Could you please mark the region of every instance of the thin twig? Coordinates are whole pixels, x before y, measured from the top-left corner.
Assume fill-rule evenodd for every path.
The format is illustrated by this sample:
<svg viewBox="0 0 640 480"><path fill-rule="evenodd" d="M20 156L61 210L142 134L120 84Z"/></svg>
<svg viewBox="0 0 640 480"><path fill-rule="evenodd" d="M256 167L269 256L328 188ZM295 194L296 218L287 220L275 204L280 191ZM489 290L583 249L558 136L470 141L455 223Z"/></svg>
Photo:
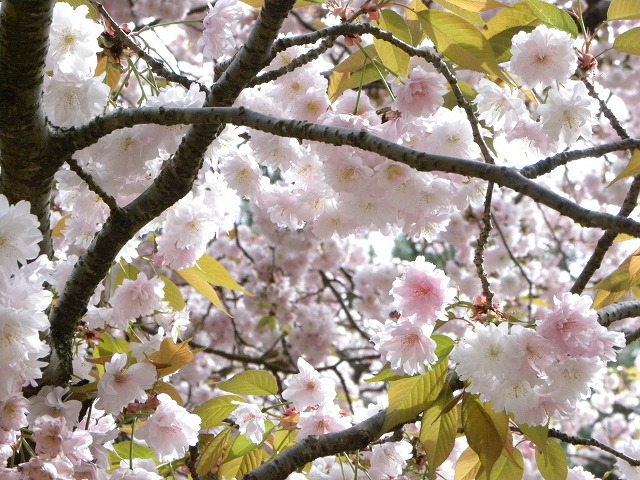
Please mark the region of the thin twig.
<svg viewBox="0 0 640 480"><path fill-rule="evenodd" d="M493 182L489 182L485 197L484 208L482 220L483 224L476 246L473 260L476 267L476 271L482 285L483 293L487 301L487 305L491 308L493 301L493 294L484 266L484 251L488 241L491 229L491 206L493 190L494 186Z"/></svg>
<svg viewBox="0 0 640 480"><path fill-rule="evenodd" d="M134 52L139 57L143 59L149 66L153 72L169 81L180 84L188 90L193 83L198 84L201 91L208 92L206 87L194 80L170 70L163 62L156 59L147 53L135 43L129 35L123 31L119 24L113 19L101 3L96 0L87 0L106 21L111 29L115 32L122 44Z"/></svg>
<svg viewBox="0 0 640 480"><path fill-rule="evenodd" d="M82 179L91 191L101 198L101 199L110 209L112 211L120 209L115 199L100 187L90 174L84 171L77 161L70 156L66 160L66 162L75 174Z"/></svg>

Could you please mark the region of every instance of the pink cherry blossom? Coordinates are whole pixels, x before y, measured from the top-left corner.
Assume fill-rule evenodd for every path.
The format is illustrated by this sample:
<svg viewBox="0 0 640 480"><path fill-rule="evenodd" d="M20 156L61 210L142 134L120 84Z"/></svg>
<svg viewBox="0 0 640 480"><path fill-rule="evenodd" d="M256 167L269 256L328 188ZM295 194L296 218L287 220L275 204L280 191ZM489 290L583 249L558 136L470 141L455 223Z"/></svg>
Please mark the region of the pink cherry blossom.
<svg viewBox="0 0 640 480"><path fill-rule="evenodd" d="M435 354L436 343L430 337L433 330L431 326L414 321L413 318L403 318L398 322L387 320L384 327L380 327L380 331L371 337L376 347L390 364L392 370L410 375L425 372L425 366L428 368L438 360Z"/></svg>
<svg viewBox="0 0 640 480"><path fill-rule="evenodd" d="M322 435L341 431L351 426L351 421L349 417L342 414L338 406L332 403L320 405L318 408L301 413L298 425L300 429L296 438L299 441L311 435Z"/></svg>
<svg viewBox="0 0 640 480"><path fill-rule="evenodd" d="M189 446L197 444L201 420L197 415L189 413L166 394L162 393L157 396L160 405L144 424L135 431L135 437L144 440L153 451L159 461L175 460L182 457L185 453Z"/></svg>
<svg viewBox="0 0 640 480"><path fill-rule="evenodd" d="M533 88L549 86L556 82L563 82L567 80L577 67L576 61L577 57L573 50L573 41L569 34L555 29L551 29L544 25L540 25L530 33L521 31L512 38L512 55L510 67L524 85Z"/></svg>
<svg viewBox="0 0 640 480"><path fill-rule="evenodd" d="M96 404L97 408L103 409L109 413L119 414L123 407L136 400L146 400L146 390L150 389L156 380L156 368L148 363L137 363L127 368L127 356L123 354L114 354L109 362L105 364L105 372L98 383L98 399Z"/></svg>
<svg viewBox="0 0 640 480"><path fill-rule="evenodd" d="M329 378L323 377L307 362L303 358L299 358L297 364L299 373L285 380L286 387L282 394L283 398L291 402L297 410L302 411L306 408L330 402L336 397L335 382Z"/></svg>
<svg viewBox="0 0 640 480"><path fill-rule="evenodd" d="M396 301L399 309L404 316L417 315L417 321L420 322L433 324L437 318L443 316L445 307L452 302L457 290L449 286L449 280L446 275L432 264L427 262L424 257L418 256L413 265L407 268L402 276L394 281L391 293Z"/></svg>
<svg viewBox="0 0 640 480"><path fill-rule="evenodd" d="M411 117L430 116L444 103L443 95L448 91L443 77L430 64L421 64L409 68L409 74L407 79L398 80L399 84L395 92L396 98L391 107Z"/></svg>

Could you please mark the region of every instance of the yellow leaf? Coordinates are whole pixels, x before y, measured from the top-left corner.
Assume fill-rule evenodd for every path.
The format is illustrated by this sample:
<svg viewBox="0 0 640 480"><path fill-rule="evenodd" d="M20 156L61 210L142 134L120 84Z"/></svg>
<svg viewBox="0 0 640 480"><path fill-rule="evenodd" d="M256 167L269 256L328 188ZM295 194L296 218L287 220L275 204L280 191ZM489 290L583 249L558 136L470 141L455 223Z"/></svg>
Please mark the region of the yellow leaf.
<svg viewBox="0 0 640 480"><path fill-rule="evenodd" d="M507 455L506 448L493 467L490 480L520 480L523 478L524 468L524 463L522 455L517 448L512 448Z"/></svg>
<svg viewBox="0 0 640 480"><path fill-rule="evenodd" d="M219 473L219 478L239 478L248 473L254 470L262 464L263 450L257 448L250 451L246 454L240 457L234 458L222 464Z"/></svg>
<svg viewBox="0 0 640 480"><path fill-rule="evenodd" d="M444 8L456 14L467 21L475 25L483 25L484 23L479 13L479 12L463 8L456 4L458 2L447 0L436 0L434 1Z"/></svg>
<svg viewBox="0 0 640 480"><path fill-rule="evenodd" d="M205 274L197 267L189 267L191 268L181 270L177 272L183 279L197 291L211 302L217 308L228 315L228 313L222 304L217 294L213 288L209 283Z"/></svg>
<svg viewBox="0 0 640 480"><path fill-rule="evenodd" d="M52 238L64 238L64 236L62 232L67 228L66 225L67 220L71 218L71 215L66 215L60 219L52 231Z"/></svg>
<svg viewBox="0 0 640 480"><path fill-rule="evenodd" d="M455 468L454 480L475 480L482 467L482 465L478 456L470 447L462 453L457 462Z"/></svg>
<svg viewBox="0 0 640 480"><path fill-rule="evenodd" d="M161 344L160 351L154 353L149 356L149 361L156 366L157 370L158 378L168 375L177 371L183 366L191 362L194 356L190 350L187 342L182 342L177 344L170 338L165 338Z"/></svg>
<svg viewBox="0 0 640 480"><path fill-rule="evenodd" d="M544 426L531 426L524 424L520 424L518 425L522 432L524 436L534 443L541 451L545 450L547 446L548 434L548 425Z"/></svg>
<svg viewBox="0 0 640 480"><path fill-rule="evenodd" d="M613 48L620 52L635 55L640 55L640 27L636 27L629 30L621 34L616 37L613 44Z"/></svg>
<svg viewBox="0 0 640 480"><path fill-rule="evenodd" d="M640 174L640 150L634 150L634 151L630 160L626 167L623 170L608 186L610 186L622 179L635 176Z"/></svg>
<svg viewBox="0 0 640 480"><path fill-rule="evenodd" d="M229 290L238 291L246 295L251 296L251 294L240 286L231 276L227 270L218 262L209 256L205 254L196 262L204 274L204 278L212 285L222 287Z"/></svg>
<svg viewBox="0 0 640 480"><path fill-rule="evenodd" d="M215 468L216 473L229 447L229 442L228 442L231 431L230 429L226 429L205 445L199 456L196 467L196 471L201 478L203 477Z"/></svg>
<svg viewBox="0 0 640 480"><path fill-rule="evenodd" d="M374 37L374 44L379 57L385 67L402 77L406 77L408 72L409 59L409 55L402 50L383 40ZM397 38L408 44L411 44L412 38L408 27L404 19L394 11L386 9L382 11L379 20L379 28L394 35Z"/></svg>
<svg viewBox="0 0 640 480"><path fill-rule="evenodd" d="M536 450L535 459L536 457L536 463L541 474L545 480L566 480L568 473L568 469L566 456L560 444L552 440L549 440L545 452L540 452Z"/></svg>
<svg viewBox="0 0 640 480"><path fill-rule="evenodd" d="M183 406L183 403L181 395L178 392L172 385L165 382L157 382L154 387L154 392L158 393L164 393L168 395L180 406Z"/></svg>
<svg viewBox="0 0 640 480"><path fill-rule="evenodd" d="M625 296L628 292L627 291L617 292L608 292L604 290L601 290L596 293L592 307L593 309L597 310L604 307L612 304L616 302L621 298Z"/></svg>
<svg viewBox="0 0 640 480"><path fill-rule="evenodd" d="M182 295L178 287L169 279L165 276L159 274L159 278L164 282L164 300L169 304L170 308L174 311L182 311L185 307L185 303Z"/></svg>
<svg viewBox="0 0 640 480"><path fill-rule="evenodd" d="M453 396L449 388L446 388L446 393L442 394L423 414L421 423L420 440L426 454L430 471L433 472L447 459L454 446L458 428L460 423L460 407L457 405L450 409L448 404L453 400ZM449 408L449 410L445 412L445 408Z"/></svg>
<svg viewBox="0 0 640 480"><path fill-rule="evenodd" d="M497 461L510 438L509 431L509 418L505 412L496 413L488 403L481 403L474 395L464 394L462 408L462 423L470 447L477 453L483 467L489 476L494 465Z"/></svg>
<svg viewBox="0 0 640 480"><path fill-rule="evenodd" d="M500 78L507 82L511 82L499 67L493 50L489 42L474 25L451 13L433 10L429 10L418 13L423 28L438 50L453 62L463 68L490 74Z"/></svg>
<svg viewBox="0 0 640 480"><path fill-rule="evenodd" d="M615 20L636 19L640 18L640 2L637 0L611 0L607 14L607 20Z"/></svg>
<svg viewBox="0 0 640 480"><path fill-rule="evenodd" d="M388 393L388 410L383 426L383 431L388 431L400 424L412 420L434 402L438 397L444 385L444 381L447 371L448 361L445 359L432 367L426 374L397 380L390 382Z"/></svg>
<svg viewBox="0 0 640 480"><path fill-rule="evenodd" d="M630 259L629 267L629 271L630 281L633 286L637 284L640 279L640 255L634 254Z"/></svg>

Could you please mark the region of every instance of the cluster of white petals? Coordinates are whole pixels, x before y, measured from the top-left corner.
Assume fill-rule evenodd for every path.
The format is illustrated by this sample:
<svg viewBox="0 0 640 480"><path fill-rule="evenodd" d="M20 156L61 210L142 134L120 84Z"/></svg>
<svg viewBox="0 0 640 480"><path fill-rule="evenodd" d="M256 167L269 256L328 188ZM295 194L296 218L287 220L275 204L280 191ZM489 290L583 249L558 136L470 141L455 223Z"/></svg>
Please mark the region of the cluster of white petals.
<svg viewBox="0 0 640 480"><path fill-rule="evenodd" d="M515 421L532 425L543 425L551 418L562 418L573 413L579 400L589 397L592 388L599 385L605 363L616 358L615 348L625 345L624 334L610 331L599 324L596 312L589 308L591 299L567 293L560 298L554 298L554 310L547 313L534 330L516 325L509 328L508 323L482 325L476 325L454 349L451 355L461 379L472 381L467 390L480 395L481 400L491 403L496 411L503 410L513 414Z"/></svg>

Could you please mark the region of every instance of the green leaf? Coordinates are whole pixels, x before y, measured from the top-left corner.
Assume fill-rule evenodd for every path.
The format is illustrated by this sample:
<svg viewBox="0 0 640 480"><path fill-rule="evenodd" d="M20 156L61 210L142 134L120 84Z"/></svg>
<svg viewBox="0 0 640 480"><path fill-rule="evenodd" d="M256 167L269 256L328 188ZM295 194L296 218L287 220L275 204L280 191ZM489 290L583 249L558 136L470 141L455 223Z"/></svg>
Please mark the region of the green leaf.
<svg viewBox="0 0 640 480"><path fill-rule="evenodd" d="M178 287L170 280L165 276L159 274L159 278L164 282L164 300L168 303L170 308L174 311L182 311L185 307L185 303L182 295Z"/></svg>
<svg viewBox="0 0 640 480"><path fill-rule="evenodd" d="M500 63L508 61L511 57L512 37L521 31L530 32L541 22L532 11L528 4L524 2L519 2L507 8L502 9L492 18L488 21L483 30L483 34L488 40L496 56L496 61Z"/></svg>
<svg viewBox="0 0 640 480"><path fill-rule="evenodd" d="M449 337L445 335L434 334L431 338L436 344L435 354L440 361L449 355L455 346L455 342Z"/></svg>
<svg viewBox="0 0 640 480"><path fill-rule="evenodd" d="M223 478L228 479L235 478L239 478L248 473L254 470L262 464L263 450L255 448L253 449L243 456L234 458L228 461L226 461L222 464L218 473L218 478Z"/></svg>
<svg viewBox="0 0 640 480"><path fill-rule="evenodd" d="M367 383L382 382L389 382L399 380L406 377L395 374L388 366L381 371L377 374L371 378L364 381Z"/></svg>
<svg viewBox="0 0 640 480"><path fill-rule="evenodd" d="M222 287L228 290L238 291L246 295L253 296L249 292L244 289L234 280L226 269L218 262L209 256L205 254L197 261L197 264L205 275L204 277L212 285Z"/></svg>
<svg viewBox="0 0 640 480"><path fill-rule="evenodd" d="M489 476L494 465L497 461L509 438L509 419L505 412L496 413L489 404L483 404L473 395L465 394L463 398L462 411L463 427L470 447L477 453L484 468Z"/></svg>
<svg viewBox="0 0 640 480"><path fill-rule="evenodd" d="M548 27L560 30L570 34L573 38L577 38L578 32L576 24L571 15L553 4L547 3L541 0L526 0L532 11L540 21Z"/></svg>
<svg viewBox="0 0 640 480"><path fill-rule="evenodd" d="M244 435L239 435L234 439L233 443L225 460L226 461L245 456L247 454L261 445L259 444L255 444ZM262 439L268 438L275 426L272 422L265 422L265 433Z"/></svg>
<svg viewBox="0 0 640 480"><path fill-rule="evenodd" d="M124 441L113 444L113 448L120 458L125 460L138 459L149 459L154 458L154 453L150 448L140 445L134 442L132 447L131 441Z"/></svg>
<svg viewBox="0 0 640 480"><path fill-rule="evenodd" d="M203 477L210 472L213 468L218 466L228 449L228 442L231 431L231 429L226 429L206 444L206 445L200 454L196 466L196 471L199 476Z"/></svg>
<svg viewBox="0 0 640 480"><path fill-rule="evenodd" d="M640 27L635 27L617 36L614 41L613 48L620 52L635 55L640 55Z"/></svg>
<svg viewBox="0 0 640 480"><path fill-rule="evenodd" d="M432 405L425 410L422 417L420 435L419 439L425 451L427 458L430 471L435 472L438 467L447 459L454 446L458 428L460 421L460 409L457 405L444 414L444 409L447 408L453 399L453 395L448 387L444 391Z"/></svg>
<svg viewBox="0 0 640 480"><path fill-rule="evenodd" d="M223 424L225 419L237 408L237 405L232 404L233 401L244 402L242 397L235 395L221 395L205 402L196 408L193 413L199 416L202 420L201 429L205 430L217 427Z"/></svg>
<svg viewBox="0 0 640 480"><path fill-rule="evenodd" d="M541 474L545 480L566 480L568 473L568 469L566 456L560 444L550 439L544 453L536 450L535 459L536 457L536 463Z"/></svg>
<svg viewBox="0 0 640 480"><path fill-rule="evenodd" d="M494 464L490 478L492 480L520 480L523 478L524 468L524 463L522 455L516 447L511 450L511 456L508 456L504 450L502 454Z"/></svg>
<svg viewBox="0 0 640 480"><path fill-rule="evenodd" d="M354 88L358 88L372 83L379 80L384 80L384 77L390 73L383 65L379 64L376 66L370 63L363 68L353 73L343 73L335 71L330 75L328 93L331 102L335 102L344 91Z"/></svg>
<svg viewBox="0 0 640 480"><path fill-rule="evenodd" d="M125 339L115 338L105 332L100 335L100 340L98 344L98 348L99 356L109 356L115 353L127 354L131 353L129 344Z"/></svg>
<svg viewBox="0 0 640 480"><path fill-rule="evenodd" d="M463 68L490 74L501 78L505 81L509 81L498 66L494 52L489 42L475 26L463 19L451 13L433 10L419 12L418 16L423 28L438 50L453 62Z"/></svg>
<svg viewBox="0 0 640 480"><path fill-rule="evenodd" d="M474 480L478 478L478 474L482 468L482 465L478 456L470 447L462 453L457 462L455 468L454 480Z"/></svg>
<svg viewBox="0 0 640 480"><path fill-rule="evenodd" d="M269 372L261 370L252 370L239 373L227 381L217 383L217 387L228 392L243 395L252 395L261 396L274 395L278 393L278 386L275 377Z"/></svg>
<svg viewBox="0 0 640 480"><path fill-rule="evenodd" d="M453 0L435 0L435 2L444 8L456 14L467 21L475 25L483 25L484 23L478 11L472 10L467 9L458 5L461 2Z"/></svg>
<svg viewBox="0 0 640 480"><path fill-rule="evenodd" d="M615 20L638 19L640 18L640 3L636 0L612 0L608 8L607 17L608 20Z"/></svg>
<svg viewBox="0 0 640 480"><path fill-rule="evenodd" d="M412 420L434 402L442 390L447 371L448 361L444 360L436 364L426 374L397 380L390 383L388 391L388 402L389 406L382 430L389 431L398 425Z"/></svg>
<svg viewBox="0 0 640 480"><path fill-rule="evenodd" d="M548 425L544 426L531 426L524 424L518 424L518 425L524 436L534 443L540 450L544 451L547 447L548 433Z"/></svg>
<svg viewBox="0 0 640 480"><path fill-rule="evenodd" d="M131 280L135 280L138 276L140 274L140 270L136 267L123 261L118 264L119 268L118 273L116 276L115 286L117 287L121 285L125 279Z"/></svg>
<svg viewBox="0 0 640 480"><path fill-rule="evenodd" d="M191 268L181 270L177 272L186 282L207 299L217 308L228 315L228 313L222 304L219 297L213 288L209 283L206 275L197 267L189 267Z"/></svg>
<svg viewBox="0 0 640 480"><path fill-rule="evenodd" d="M376 50L374 45L369 45L357 50L333 69L334 72L351 73L361 70L369 62L369 58L377 58Z"/></svg>
<svg viewBox="0 0 640 480"><path fill-rule="evenodd" d="M374 37L374 44L379 57L385 67L402 77L407 77L409 61L409 55L402 50L383 40ZM392 10L386 9L381 12L379 23L379 28L390 33L395 37L404 42L410 45L412 40L410 31L404 19L398 14Z"/></svg>

